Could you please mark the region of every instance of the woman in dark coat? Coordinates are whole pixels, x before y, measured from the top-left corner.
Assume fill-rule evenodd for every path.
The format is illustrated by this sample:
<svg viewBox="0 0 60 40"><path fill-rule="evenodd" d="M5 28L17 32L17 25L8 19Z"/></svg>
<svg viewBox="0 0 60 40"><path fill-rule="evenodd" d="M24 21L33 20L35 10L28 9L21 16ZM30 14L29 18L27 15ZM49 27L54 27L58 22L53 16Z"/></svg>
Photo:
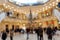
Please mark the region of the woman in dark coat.
<svg viewBox="0 0 60 40"><path fill-rule="evenodd" d="M46 32L48 36L48 40L52 40L53 30L52 31L51 27L48 27Z"/></svg>
<svg viewBox="0 0 60 40"><path fill-rule="evenodd" d="M7 34L4 30L2 33L2 40L6 40L7 36Z"/></svg>

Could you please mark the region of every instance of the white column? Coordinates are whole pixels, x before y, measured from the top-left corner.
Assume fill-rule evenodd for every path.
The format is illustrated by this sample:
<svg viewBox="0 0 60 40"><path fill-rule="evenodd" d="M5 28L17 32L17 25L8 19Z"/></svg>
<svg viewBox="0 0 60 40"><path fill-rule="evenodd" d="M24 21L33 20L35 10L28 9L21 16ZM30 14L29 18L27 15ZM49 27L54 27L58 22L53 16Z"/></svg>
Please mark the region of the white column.
<svg viewBox="0 0 60 40"><path fill-rule="evenodd" d="M55 15L60 22L60 12L56 9L54 9L53 11L54 17Z"/></svg>
<svg viewBox="0 0 60 40"><path fill-rule="evenodd" d="M0 14L0 22L4 19L6 18L6 14L7 13L3 12L1 13Z"/></svg>

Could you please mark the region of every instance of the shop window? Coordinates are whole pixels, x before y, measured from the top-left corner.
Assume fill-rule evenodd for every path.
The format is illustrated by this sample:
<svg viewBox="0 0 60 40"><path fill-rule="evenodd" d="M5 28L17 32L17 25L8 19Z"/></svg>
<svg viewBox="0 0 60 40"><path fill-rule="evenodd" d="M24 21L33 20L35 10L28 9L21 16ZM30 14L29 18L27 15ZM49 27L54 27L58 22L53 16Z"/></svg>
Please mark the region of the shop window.
<svg viewBox="0 0 60 40"><path fill-rule="evenodd" d="M57 6L60 8L60 1Z"/></svg>
<svg viewBox="0 0 60 40"><path fill-rule="evenodd" d="M19 17L19 13L17 13L16 16Z"/></svg>
<svg viewBox="0 0 60 40"><path fill-rule="evenodd" d="M6 25L6 28L8 28L8 25Z"/></svg>
<svg viewBox="0 0 60 40"><path fill-rule="evenodd" d="M12 12L7 12L7 16L11 17L12 16Z"/></svg>
<svg viewBox="0 0 60 40"><path fill-rule="evenodd" d="M7 16L9 16L9 14L11 13L7 12Z"/></svg>

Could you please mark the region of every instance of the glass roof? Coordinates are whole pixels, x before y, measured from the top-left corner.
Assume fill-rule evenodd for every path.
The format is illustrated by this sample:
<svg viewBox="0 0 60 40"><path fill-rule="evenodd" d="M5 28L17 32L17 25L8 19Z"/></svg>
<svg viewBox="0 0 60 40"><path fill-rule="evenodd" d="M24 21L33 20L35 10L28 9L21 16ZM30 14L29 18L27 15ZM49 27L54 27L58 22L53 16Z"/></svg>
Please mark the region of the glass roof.
<svg viewBox="0 0 60 40"><path fill-rule="evenodd" d="M9 0L9 2L11 2L20 6L27 6L34 5L38 5L43 4L49 1L50 0Z"/></svg>

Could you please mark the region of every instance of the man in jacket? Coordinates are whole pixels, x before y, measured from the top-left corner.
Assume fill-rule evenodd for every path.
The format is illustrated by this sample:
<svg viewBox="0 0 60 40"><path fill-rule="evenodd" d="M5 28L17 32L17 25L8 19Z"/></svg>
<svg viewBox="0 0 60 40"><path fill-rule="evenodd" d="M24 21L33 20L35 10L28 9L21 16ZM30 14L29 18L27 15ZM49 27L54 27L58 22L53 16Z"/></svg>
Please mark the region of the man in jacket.
<svg viewBox="0 0 60 40"><path fill-rule="evenodd" d="M48 36L48 40L52 40L52 37L53 31L50 26L48 27L46 32Z"/></svg>

